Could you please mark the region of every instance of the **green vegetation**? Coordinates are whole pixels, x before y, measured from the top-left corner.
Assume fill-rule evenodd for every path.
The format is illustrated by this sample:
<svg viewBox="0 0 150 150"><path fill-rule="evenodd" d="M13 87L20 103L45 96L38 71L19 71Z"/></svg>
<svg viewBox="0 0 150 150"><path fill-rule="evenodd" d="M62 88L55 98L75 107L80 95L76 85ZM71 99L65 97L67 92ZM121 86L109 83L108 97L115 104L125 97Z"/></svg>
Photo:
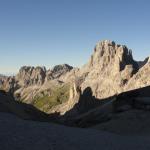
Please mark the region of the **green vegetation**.
<svg viewBox="0 0 150 150"><path fill-rule="evenodd" d="M3 91L3 88L0 87L0 91Z"/></svg>
<svg viewBox="0 0 150 150"><path fill-rule="evenodd" d="M54 106L59 105L57 104L62 104L62 103L67 101L69 97L69 85L62 85L64 86L57 87L52 90L52 92L51 96L46 95L42 97L36 98L34 101L33 105L39 109L45 112L46 112L51 108Z"/></svg>

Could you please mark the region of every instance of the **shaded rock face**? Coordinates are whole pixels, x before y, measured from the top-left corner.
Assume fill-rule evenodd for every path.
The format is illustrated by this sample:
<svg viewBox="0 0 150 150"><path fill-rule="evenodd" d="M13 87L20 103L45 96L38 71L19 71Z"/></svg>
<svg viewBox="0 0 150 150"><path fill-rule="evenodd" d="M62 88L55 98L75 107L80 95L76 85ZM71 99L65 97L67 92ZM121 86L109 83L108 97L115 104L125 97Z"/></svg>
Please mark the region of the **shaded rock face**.
<svg viewBox="0 0 150 150"><path fill-rule="evenodd" d="M61 65L56 65L52 70L48 70L47 73L46 77L48 81L49 80L56 79L65 74L73 69L73 67L69 65L65 64Z"/></svg>
<svg viewBox="0 0 150 150"><path fill-rule="evenodd" d="M150 59L150 57L147 57L147 59L146 57L144 61L137 61L139 68L142 68L147 62L148 64L148 62Z"/></svg>
<svg viewBox="0 0 150 150"><path fill-rule="evenodd" d="M41 121L50 121L50 116L49 116L37 109L33 106L31 104L27 104L19 102L14 100L13 96L8 93L4 91L0 90L0 112L10 113L15 115L23 119Z"/></svg>

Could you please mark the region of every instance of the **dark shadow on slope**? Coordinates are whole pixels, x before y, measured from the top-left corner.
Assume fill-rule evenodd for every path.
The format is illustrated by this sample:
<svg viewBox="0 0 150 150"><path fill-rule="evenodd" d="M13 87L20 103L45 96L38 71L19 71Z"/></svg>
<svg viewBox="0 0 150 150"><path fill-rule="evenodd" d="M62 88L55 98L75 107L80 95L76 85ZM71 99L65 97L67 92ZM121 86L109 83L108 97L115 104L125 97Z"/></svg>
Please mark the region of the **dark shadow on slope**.
<svg viewBox="0 0 150 150"><path fill-rule="evenodd" d="M89 125L80 125L79 126L80 122L82 122L87 116L87 123L88 124L92 124L94 123L106 121L110 119L110 117L104 116L100 116L100 118L98 118L94 117L95 116L95 112L100 110L96 110L102 107L113 100L116 96L117 95L103 99L99 99L94 96L93 95L92 89L89 87L87 87L80 96L79 99L78 103L74 105L74 107L70 110L64 114L65 115L61 117L64 118L65 121L63 122L67 125L72 126L84 127ZM86 124L85 121L83 122ZM93 117L92 116L93 114ZM88 117L89 116L91 117Z"/></svg>
<svg viewBox="0 0 150 150"><path fill-rule="evenodd" d="M111 97L104 99L99 99L94 96L93 95L92 89L89 87L87 87L80 96L78 103L76 104L75 105L73 108L64 115L69 116L69 114L74 114L75 111L77 115L85 113L89 111L90 111L90 110L102 105L108 102L109 102L112 97Z"/></svg>
<svg viewBox="0 0 150 150"><path fill-rule="evenodd" d="M55 118L57 118L54 116L58 116L57 114L49 115L39 110L33 106L32 105L23 103L15 100L11 94L6 92L2 90L0 90L0 112L10 113L15 115L23 119L30 120L38 121L42 121L46 122L53 121L55 122Z"/></svg>
<svg viewBox="0 0 150 150"><path fill-rule="evenodd" d="M142 135L140 136L150 135L150 90L150 86L149 86L133 90L119 94L116 99L113 103L113 109L114 107L110 121L105 122L101 123L93 124L93 128L100 130L105 130L103 131L111 132L116 134L125 135Z"/></svg>
<svg viewBox="0 0 150 150"><path fill-rule="evenodd" d="M65 125L81 127L87 127L95 125L100 123L107 122L112 119L112 116L119 113L123 113L130 110L135 109L141 109L148 112L150 111L150 86L149 86L129 91L121 93L122 94L112 96L105 99L98 99L94 96L90 87L87 87L80 96L79 101L72 109L67 112L62 116L58 113L51 114L49 115L37 109L33 106L29 104L22 103L17 101L15 101L13 97L7 93L3 91L0 91L0 112L12 113L23 119L33 120L38 121L52 122L64 124Z"/></svg>
<svg viewBox="0 0 150 150"><path fill-rule="evenodd" d="M63 116L66 119L65 122L66 125L82 127L85 127L92 126L99 123L111 120L112 115L123 112L128 111L132 109L141 109L145 111L149 111L150 109L150 86L149 86L129 91L121 93L122 94L112 96L105 99L98 99L94 97L90 87L88 87L84 90L79 99L79 102L69 111Z"/></svg>
<svg viewBox="0 0 150 150"><path fill-rule="evenodd" d="M122 93L117 96L116 101L115 100L113 104L114 106L114 111L116 112L118 111L120 107L127 105L131 106L131 108L140 109L149 110L150 104L150 86L145 86L147 87L144 87L137 89L125 92Z"/></svg>

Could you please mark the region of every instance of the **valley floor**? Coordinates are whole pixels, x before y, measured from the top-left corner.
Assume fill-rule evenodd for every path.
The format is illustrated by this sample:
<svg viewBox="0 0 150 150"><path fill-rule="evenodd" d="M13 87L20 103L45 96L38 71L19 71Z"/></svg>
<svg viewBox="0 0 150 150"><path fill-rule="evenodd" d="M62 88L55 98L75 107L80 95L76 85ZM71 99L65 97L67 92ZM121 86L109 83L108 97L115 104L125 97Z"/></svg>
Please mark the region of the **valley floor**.
<svg viewBox="0 0 150 150"><path fill-rule="evenodd" d="M147 136L141 135L143 136L127 136L119 135L99 130L91 129L83 129L67 127L60 125L53 124L49 123L32 121L27 120L23 120L13 115L6 113L0 113L0 149L3 150L100 150L98 149L105 150L149 150L150 148L150 138L147 134Z"/></svg>

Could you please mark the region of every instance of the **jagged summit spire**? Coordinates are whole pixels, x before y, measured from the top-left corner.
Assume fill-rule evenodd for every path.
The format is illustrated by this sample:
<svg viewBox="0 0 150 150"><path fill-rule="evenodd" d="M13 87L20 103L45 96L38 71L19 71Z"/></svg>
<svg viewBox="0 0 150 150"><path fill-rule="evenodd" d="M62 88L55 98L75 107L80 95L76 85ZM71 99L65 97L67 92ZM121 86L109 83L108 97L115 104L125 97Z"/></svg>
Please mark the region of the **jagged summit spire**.
<svg viewBox="0 0 150 150"><path fill-rule="evenodd" d="M118 65L118 69L119 71L123 69L124 69L125 65L134 64L133 55L132 57L132 52L131 50L126 47L128 46L117 44L113 41L109 40L104 40L97 43L94 49L94 52L89 62L89 66L94 66L99 65L99 68L103 68L109 65L116 64L114 65Z"/></svg>
<svg viewBox="0 0 150 150"><path fill-rule="evenodd" d="M110 44L111 45L115 45L115 42L111 40L101 40L103 41L98 41L97 44L106 45Z"/></svg>

